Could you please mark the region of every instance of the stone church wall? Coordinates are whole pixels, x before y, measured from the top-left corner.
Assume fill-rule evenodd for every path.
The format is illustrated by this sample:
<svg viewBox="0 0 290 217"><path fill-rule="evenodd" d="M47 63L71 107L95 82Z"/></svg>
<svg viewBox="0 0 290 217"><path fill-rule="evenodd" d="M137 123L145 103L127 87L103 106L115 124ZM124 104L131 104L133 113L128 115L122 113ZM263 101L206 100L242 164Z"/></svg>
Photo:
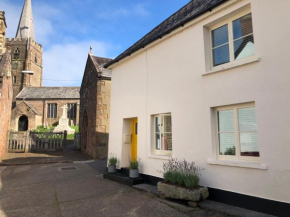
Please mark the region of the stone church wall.
<svg viewBox="0 0 290 217"><path fill-rule="evenodd" d="M24 88L27 86L40 87L42 86L42 55L43 51L42 46L31 39L23 39L15 38L11 39L11 38L6 40L6 47L11 49L12 66L12 70L13 92L14 92L13 97L13 109L16 104L16 97L20 92ZM33 75L23 74L22 71L28 69L33 71L34 73ZM19 56L15 55L17 49L19 53ZM28 44L29 46L28 51L27 48Z"/></svg>
<svg viewBox="0 0 290 217"><path fill-rule="evenodd" d="M28 117L29 124L28 129L30 130L35 129L39 126L49 126L56 125L59 119L62 115L62 107L67 104L70 103L76 103L77 105L77 111L76 118L70 118L69 120L69 124L73 123L74 127L75 126L79 125L79 99L70 99L66 100L62 99L48 99L50 100L42 99L36 99L30 100L29 99L25 100L25 102L22 100L17 100L16 103L16 107L12 112L11 125L11 129L16 130L18 130L18 121L21 116L24 115ZM47 104L50 103L55 103L58 105L57 114L57 118L47 118ZM40 114L40 115L35 114L27 105L26 103L33 106Z"/></svg>

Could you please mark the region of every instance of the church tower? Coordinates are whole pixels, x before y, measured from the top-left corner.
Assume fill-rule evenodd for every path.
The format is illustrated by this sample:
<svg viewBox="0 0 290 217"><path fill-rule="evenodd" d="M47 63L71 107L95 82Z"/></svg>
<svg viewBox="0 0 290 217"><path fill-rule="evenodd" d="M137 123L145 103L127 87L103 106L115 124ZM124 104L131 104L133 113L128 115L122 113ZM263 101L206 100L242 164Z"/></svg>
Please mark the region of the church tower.
<svg viewBox="0 0 290 217"><path fill-rule="evenodd" d="M6 47L11 50L12 59L12 64L11 71L12 69L13 92L13 103L12 108L14 108L16 104L16 97L23 88L28 87L42 87L42 59L43 49L41 45L35 42L34 26L32 8L31 0L25 0L22 12L20 18L15 38L6 40Z"/></svg>

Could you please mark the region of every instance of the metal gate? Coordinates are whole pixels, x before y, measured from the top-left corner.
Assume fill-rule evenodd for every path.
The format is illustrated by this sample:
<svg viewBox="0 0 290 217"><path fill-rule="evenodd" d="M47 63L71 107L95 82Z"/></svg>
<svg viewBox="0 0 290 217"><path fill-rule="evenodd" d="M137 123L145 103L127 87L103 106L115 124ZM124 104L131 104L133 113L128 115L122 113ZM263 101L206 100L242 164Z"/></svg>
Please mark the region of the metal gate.
<svg viewBox="0 0 290 217"><path fill-rule="evenodd" d="M79 133L75 133L74 138L74 150L80 150L81 149L80 145L81 141L80 142L81 138L81 134Z"/></svg>
<svg viewBox="0 0 290 217"><path fill-rule="evenodd" d="M9 135L9 139L7 147L7 151L10 152L23 152L44 151L50 151L63 150L66 143L66 132L64 133L54 133L50 132L44 133L25 131L27 132L10 132Z"/></svg>

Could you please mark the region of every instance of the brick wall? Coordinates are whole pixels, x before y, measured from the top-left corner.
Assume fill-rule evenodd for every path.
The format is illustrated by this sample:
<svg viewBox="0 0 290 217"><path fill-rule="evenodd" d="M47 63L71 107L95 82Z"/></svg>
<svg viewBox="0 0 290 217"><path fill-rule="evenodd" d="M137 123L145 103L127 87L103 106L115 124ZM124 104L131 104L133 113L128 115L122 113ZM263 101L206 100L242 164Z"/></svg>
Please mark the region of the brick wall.
<svg viewBox="0 0 290 217"><path fill-rule="evenodd" d="M0 64L0 130L0 157L6 152L6 148L8 136L8 132L10 128L10 121L11 109L13 93L12 84L10 73L11 60L9 51L6 51L6 52L2 57Z"/></svg>

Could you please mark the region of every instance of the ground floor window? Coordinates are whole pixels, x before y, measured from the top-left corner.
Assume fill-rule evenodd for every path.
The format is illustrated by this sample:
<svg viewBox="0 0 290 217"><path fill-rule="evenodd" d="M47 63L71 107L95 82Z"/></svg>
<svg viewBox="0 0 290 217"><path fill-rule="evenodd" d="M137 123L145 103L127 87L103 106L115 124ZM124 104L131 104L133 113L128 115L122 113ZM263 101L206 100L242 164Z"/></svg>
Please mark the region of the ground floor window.
<svg viewBox="0 0 290 217"><path fill-rule="evenodd" d="M57 103L50 103L48 104L47 105L47 118L57 118L57 107L58 107Z"/></svg>
<svg viewBox="0 0 290 217"><path fill-rule="evenodd" d="M77 104L75 103L70 103L66 105L69 107L68 108L67 113L67 117L70 118L74 118L72 119L76 118L77 112Z"/></svg>
<svg viewBox="0 0 290 217"><path fill-rule="evenodd" d="M255 104L244 104L242 105L231 106L216 108L217 126L217 134L218 154L219 158L224 159L230 159L247 160L254 161L259 160L260 155L259 151L257 131L256 114Z"/></svg>
<svg viewBox="0 0 290 217"><path fill-rule="evenodd" d="M158 154L169 154L171 153L173 148L172 145L172 121L171 114L158 114L160 115L155 115L153 116L154 122L154 152Z"/></svg>

